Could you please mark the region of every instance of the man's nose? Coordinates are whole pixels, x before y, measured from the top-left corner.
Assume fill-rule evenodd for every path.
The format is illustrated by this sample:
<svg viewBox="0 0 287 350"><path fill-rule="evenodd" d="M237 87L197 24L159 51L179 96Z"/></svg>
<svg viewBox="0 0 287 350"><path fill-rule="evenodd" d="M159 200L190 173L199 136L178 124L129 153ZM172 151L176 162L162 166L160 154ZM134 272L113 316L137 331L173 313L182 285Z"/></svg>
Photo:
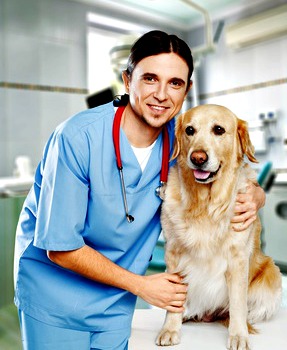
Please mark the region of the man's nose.
<svg viewBox="0 0 287 350"><path fill-rule="evenodd" d="M168 95L167 90L167 86L164 84L158 84L156 89L154 93L154 96L157 100L162 101L166 100Z"/></svg>

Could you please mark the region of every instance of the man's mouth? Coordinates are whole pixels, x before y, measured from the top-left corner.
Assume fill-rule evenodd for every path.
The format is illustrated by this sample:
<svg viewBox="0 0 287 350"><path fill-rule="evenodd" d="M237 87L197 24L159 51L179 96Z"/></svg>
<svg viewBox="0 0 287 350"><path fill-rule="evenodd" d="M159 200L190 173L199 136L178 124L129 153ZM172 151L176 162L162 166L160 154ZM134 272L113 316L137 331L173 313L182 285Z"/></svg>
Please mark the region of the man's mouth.
<svg viewBox="0 0 287 350"><path fill-rule="evenodd" d="M155 105L148 105L150 109L151 109L157 112L162 112L166 110L167 108L167 107Z"/></svg>
<svg viewBox="0 0 287 350"><path fill-rule="evenodd" d="M193 170L194 176L196 180L196 181L201 182L206 182L214 177L218 172L221 166L219 166L217 170L214 172L205 171L200 169L195 169Z"/></svg>

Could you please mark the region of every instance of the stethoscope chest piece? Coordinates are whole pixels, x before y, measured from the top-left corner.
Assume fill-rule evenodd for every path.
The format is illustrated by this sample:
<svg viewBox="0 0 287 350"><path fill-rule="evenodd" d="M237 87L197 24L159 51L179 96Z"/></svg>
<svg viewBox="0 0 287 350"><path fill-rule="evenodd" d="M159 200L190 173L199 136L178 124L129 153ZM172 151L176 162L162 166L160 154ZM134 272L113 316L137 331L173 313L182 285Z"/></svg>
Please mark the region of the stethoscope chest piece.
<svg viewBox="0 0 287 350"><path fill-rule="evenodd" d="M165 193L167 185L167 183L162 181L160 181L160 185L156 188L155 192L156 196L157 196L164 201L165 197Z"/></svg>

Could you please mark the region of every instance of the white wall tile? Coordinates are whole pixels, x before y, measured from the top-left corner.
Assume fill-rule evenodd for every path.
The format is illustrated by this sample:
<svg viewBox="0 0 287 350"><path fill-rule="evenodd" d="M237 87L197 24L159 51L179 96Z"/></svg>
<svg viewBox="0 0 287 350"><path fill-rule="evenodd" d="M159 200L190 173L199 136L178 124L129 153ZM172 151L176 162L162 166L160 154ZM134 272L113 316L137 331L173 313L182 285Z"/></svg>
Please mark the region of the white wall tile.
<svg viewBox="0 0 287 350"><path fill-rule="evenodd" d="M70 46L69 44L45 40L40 43L40 47L41 77L41 84L45 85L56 86L70 86L71 79L69 74L71 65L70 50Z"/></svg>
<svg viewBox="0 0 287 350"><path fill-rule="evenodd" d="M86 13L85 9L81 4L74 2L62 0L41 0L41 23L40 27L42 36L48 38L53 38L53 40L59 40L69 42L78 43L83 43L83 38L86 34L85 33L85 26L82 24L86 22Z"/></svg>
<svg viewBox="0 0 287 350"><path fill-rule="evenodd" d="M6 98L6 93L5 89L1 88L0 89L0 141L4 141L6 138L6 108L5 110L6 104L5 102Z"/></svg>
<svg viewBox="0 0 287 350"><path fill-rule="evenodd" d="M13 82L29 84L40 84L40 65L39 42L37 38L30 36L25 36L21 34L11 33L13 32L7 32L5 36L4 58L5 62L5 81L9 82Z"/></svg>
<svg viewBox="0 0 287 350"><path fill-rule="evenodd" d="M41 119L41 139L45 143L50 135L58 125L67 119L71 116L69 103L70 99L70 94L49 92L43 92L41 96L41 108L42 112Z"/></svg>
<svg viewBox="0 0 287 350"><path fill-rule="evenodd" d="M18 142L22 142L26 140L30 140L39 141L39 133L41 122L41 103L40 96L41 92L21 90L15 89L7 89L6 96L6 109L7 131L7 138L12 142L14 140Z"/></svg>
<svg viewBox="0 0 287 350"><path fill-rule="evenodd" d="M7 115L7 170L7 175L12 175L14 167L15 158L20 155L26 155L30 157L33 163L34 161L39 158L40 151L39 146L40 141L41 109L39 96L40 92L12 89L7 89L6 107Z"/></svg>
<svg viewBox="0 0 287 350"><path fill-rule="evenodd" d="M70 69L69 73L70 79L70 84L69 86L81 88L87 88L88 85L87 80L87 54L86 43L84 43L80 44L74 45L70 47Z"/></svg>
<svg viewBox="0 0 287 350"><path fill-rule="evenodd" d="M5 90L0 88L0 176L4 176L6 174L7 166L7 132L5 104L6 91Z"/></svg>
<svg viewBox="0 0 287 350"><path fill-rule="evenodd" d="M44 39L38 46L38 50L40 51L40 84L45 85L66 87L79 88L85 88L87 84L86 71L86 58L85 47L64 42L48 40Z"/></svg>
<svg viewBox="0 0 287 350"><path fill-rule="evenodd" d="M4 21L3 8L3 4L0 0L0 57L2 57L2 59L0 59L0 81L4 81L4 61L3 57L4 51Z"/></svg>
<svg viewBox="0 0 287 350"><path fill-rule="evenodd" d="M202 81L203 92L211 92L223 90L241 86L278 79L287 76L286 64L287 54L287 36L279 38L238 50L232 50L227 48L223 45L219 46L214 54L211 54L202 60L202 64L200 70L200 74Z"/></svg>
<svg viewBox="0 0 287 350"><path fill-rule="evenodd" d="M0 177L7 176L7 175L9 172L9 170L7 164L8 160L7 151L7 142L0 139L0 150L1 148L0 157Z"/></svg>
<svg viewBox="0 0 287 350"><path fill-rule="evenodd" d="M70 111L70 115L73 115L80 112L81 111L87 109L88 107L86 103L86 95L78 94L70 94L69 97L69 103Z"/></svg>
<svg viewBox="0 0 287 350"><path fill-rule="evenodd" d="M20 33L24 34L28 36L35 36L37 35L40 22L40 0L27 0L23 1L19 0L2 0L4 4L3 5L4 20L5 30L11 33L19 34Z"/></svg>

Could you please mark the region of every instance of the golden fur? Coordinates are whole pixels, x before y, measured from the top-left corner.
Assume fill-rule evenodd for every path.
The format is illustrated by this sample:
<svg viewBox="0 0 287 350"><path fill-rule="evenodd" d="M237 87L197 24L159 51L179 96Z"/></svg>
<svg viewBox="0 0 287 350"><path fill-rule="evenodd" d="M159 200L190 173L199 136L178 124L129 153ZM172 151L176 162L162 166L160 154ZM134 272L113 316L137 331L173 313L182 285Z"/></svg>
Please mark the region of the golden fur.
<svg viewBox="0 0 287 350"><path fill-rule="evenodd" d="M248 336L248 323L253 324L261 320L270 318L280 306L281 298L281 274L271 258L264 255L260 248L260 236L261 228L259 218L244 232L234 232L230 221L234 214L234 206L237 193L245 191L248 179L256 183L255 173L244 161L245 154L251 162L256 162L246 123L238 118L227 108L215 105L204 105L193 108L177 118L174 156L177 158L177 163L170 172L162 209L162 225L166 243L166 251L165 256L168 272L181 274L188 285L188 290L184 314L167 312L165 323L156 340L157 345L174 345L180 343L180 331L182 322L187 320L212 321L216 319L224 319L229 326L228 349L249 349Z"/></svg>

